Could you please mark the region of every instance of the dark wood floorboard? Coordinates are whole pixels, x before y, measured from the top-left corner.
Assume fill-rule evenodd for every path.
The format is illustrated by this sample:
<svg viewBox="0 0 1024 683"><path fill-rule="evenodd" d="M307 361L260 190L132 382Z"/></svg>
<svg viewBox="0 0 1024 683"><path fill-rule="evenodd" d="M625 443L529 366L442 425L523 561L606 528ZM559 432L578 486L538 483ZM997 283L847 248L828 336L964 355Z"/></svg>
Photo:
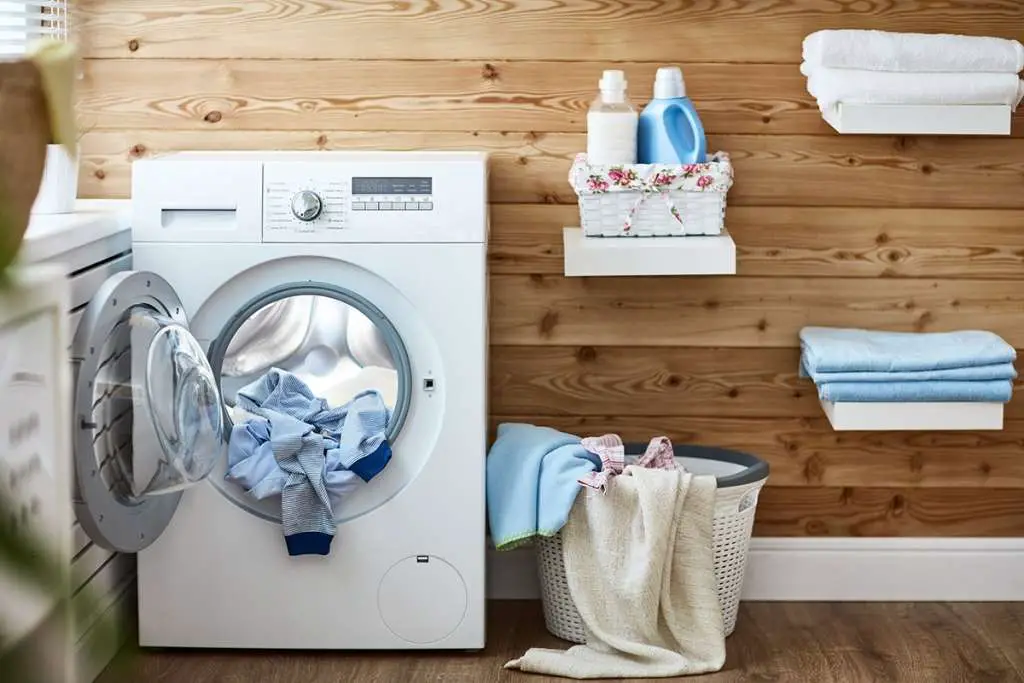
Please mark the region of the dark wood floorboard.
<svg viewBox="0 0 1024 683"><path fill-rule="evenodd" d="M744 603L736 632L727 640L728 658L723 672L699 678L710 683L756 682L833 683L881 682L968 683L1024 681L1024 603ZM546 633L538 602L494 602L489 609L488 647L482 653L315 653L192 651L148 651L130 654L101 677L98 683L490 683L520 681L526 683L561 680L504 671L502 665L531 646L562 647L566 644Z"/></svg>

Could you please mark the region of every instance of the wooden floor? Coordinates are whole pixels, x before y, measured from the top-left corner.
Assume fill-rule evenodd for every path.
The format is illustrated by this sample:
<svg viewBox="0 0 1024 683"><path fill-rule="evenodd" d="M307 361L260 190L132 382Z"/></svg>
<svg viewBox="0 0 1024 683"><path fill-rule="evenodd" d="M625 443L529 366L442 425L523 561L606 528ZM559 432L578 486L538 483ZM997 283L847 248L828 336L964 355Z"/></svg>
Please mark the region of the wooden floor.
<svg viewBox="0 0 1024 683"><path fill-rule="evenodd" d="M923 683L959 683L1024 681L1024 603L1007 604L927 603L908 604L744 603L735 634L728 639L728 659L723 671L698 679L714 683L740 681L787 681L810 683L876 681L919 681ZM98 683L382 683L535 681L556 680L504 671L502 665L531 646L564 647L564 643L546 633L537 602L494 602L489 611L488 647L481 653L360 653L356 654L176 651L139 653L102 675Z"/></svg>

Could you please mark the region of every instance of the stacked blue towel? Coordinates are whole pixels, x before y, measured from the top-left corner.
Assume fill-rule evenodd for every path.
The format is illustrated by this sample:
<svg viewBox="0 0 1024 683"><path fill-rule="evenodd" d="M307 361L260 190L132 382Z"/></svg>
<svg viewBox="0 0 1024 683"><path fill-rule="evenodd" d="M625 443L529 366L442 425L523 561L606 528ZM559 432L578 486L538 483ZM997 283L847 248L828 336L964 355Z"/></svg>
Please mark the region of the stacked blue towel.
<svg viewBox="0 0 1024 683"><path fill-rule="evenodd" d="M949 401L1008 402L1012 394L1012 382L1017 376L1013 363L1016 356L1015 349L994 333L983 331L964 331L944 333L906 333L819 327L806 327L801 332L801 375L811 377L817 386L820 399L833 402L932 402Z"/></svg>

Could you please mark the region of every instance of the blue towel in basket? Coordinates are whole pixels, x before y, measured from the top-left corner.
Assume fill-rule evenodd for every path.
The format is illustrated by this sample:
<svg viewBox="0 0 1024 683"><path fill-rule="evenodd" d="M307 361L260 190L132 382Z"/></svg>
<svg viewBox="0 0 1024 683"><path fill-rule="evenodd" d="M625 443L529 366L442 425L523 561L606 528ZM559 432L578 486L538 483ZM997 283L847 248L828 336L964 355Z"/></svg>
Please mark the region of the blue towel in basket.
<svg viewBox="0 0 1024 683"><path fill-rule="evenodd" d="M495 547L500 550L512 549L539 536L553 536L564 526L581 487L578 480L590 472L601 469L600 457L585 450L579 437L548 428L524 424L499 424L496 440L487 456L486 471L486 489L489 526Z"/></svg>

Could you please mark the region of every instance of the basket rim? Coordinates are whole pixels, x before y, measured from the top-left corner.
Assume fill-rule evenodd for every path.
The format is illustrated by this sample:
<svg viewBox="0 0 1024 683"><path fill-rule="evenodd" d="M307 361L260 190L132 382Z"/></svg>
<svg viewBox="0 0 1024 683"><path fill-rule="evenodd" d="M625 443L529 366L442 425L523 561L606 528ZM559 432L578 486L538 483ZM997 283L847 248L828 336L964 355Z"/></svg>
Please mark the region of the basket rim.
<svg viewBox="0 0 1024 683"><path fill-rule="evenodd" d="M718 489L729 488L748 485L769 477L770 468L767 462L749 453L718 447L694 445L681 445L673 444L674 456L705 460L714 460L744 466L745 469L734 474L716 477ZM647 444L635 443L624 443L626 456L641 456L645 451Z"/></svg>

